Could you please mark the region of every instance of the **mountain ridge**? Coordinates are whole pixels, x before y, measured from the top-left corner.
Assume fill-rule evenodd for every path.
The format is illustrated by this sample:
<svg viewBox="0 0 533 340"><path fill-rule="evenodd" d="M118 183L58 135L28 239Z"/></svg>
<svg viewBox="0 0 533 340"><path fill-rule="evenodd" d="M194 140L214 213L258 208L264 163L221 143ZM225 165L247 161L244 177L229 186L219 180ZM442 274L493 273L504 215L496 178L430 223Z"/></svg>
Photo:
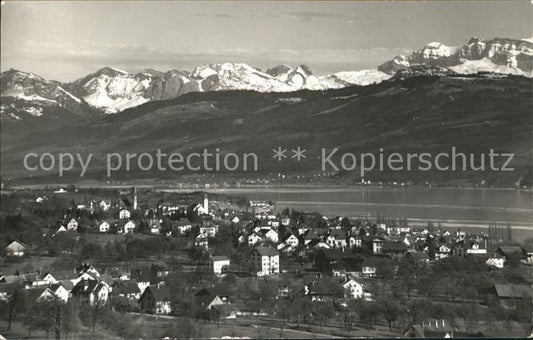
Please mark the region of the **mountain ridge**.
<svg viewBox="0 0 533 340"><path fill-rule="evenodd" d="M480 72L492 72L506 74L514 74L529 77L533 77L533 39L522 39L500 38L489 39L471 38L464 46L450 47L438 42L432 42L406 56L400 55L378 66L377 70L344 71L322 76L314 75L310 68L304 64L294 67L282 64L263 71L243 63L229 63L207 64L196 67L193 71L171 70L165 72L149 69L136 73L131 73L112 67L107 66L69 83L63 83L46 79L35 74L16 70L5 71L1 75L3 102L9 104L0 106L0 120L23 121L27 116L40 117L54 109L70 111L77 116L85 116L101 113L116 113L152 101L171 99L190 92L222 91L227 90L252 90L260 92L292 92L305 89L310 90L324 90L342 88L352 86L365 86L397 77L403 78L423 74L444 76L454 74L474 74Z"/></svg>
<svg viewBox="0 0 533 340"><path fill-rule="evenodd" d="M392 75L400 70L422 66L449 68L460 74L470 74L478 72L491 72L512 74L533 77L533 39L520 39L502 38L484 39L473 37L466 44L458 47L452 47L436 42L429 43L421 49L413 52L409 55L399 55L377 67L379 71Z"/></svg>

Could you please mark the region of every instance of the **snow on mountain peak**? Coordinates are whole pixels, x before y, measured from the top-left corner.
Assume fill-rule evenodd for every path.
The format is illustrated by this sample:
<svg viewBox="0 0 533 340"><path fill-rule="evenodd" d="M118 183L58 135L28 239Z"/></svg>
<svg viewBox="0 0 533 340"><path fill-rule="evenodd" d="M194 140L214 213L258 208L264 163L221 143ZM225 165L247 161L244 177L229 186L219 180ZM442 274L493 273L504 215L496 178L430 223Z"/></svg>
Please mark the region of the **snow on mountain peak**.
<svg viewBox="0 0 533 340"><path fill-rule="evenodd" d="M43 116L44 107L60 107L71 111L78 114L82 112L80 104L81 100L60 86L58 82L49 81L33 73L11 69L2 73L0 77L1 85L1 96L11 98L12 103L8 106L4 106L0 111L3 117L7 111L7 115L12 117L18 113L25 113L37 117Z"/></svg>
<svg viewBox="0 0 533 340"><path fill-rule="evenodd" d="M379 66L378 70L389 74L393 74L400 70L417 66L438 67L443 67L455 70L460 73L469 72L478 72L474 70L481 70L498 73L511 73L529 76L532 72L533 62L533 44L525 38L520 40L505 38L496 38L488 40L475 37L469 40L465 45L457 48L447 46L437 42L432 42L428 44L420 50L414 52L408 56L399 56Z"/></svg>
<svg viewBox="0 0 533 340"><path fill-rule="evenodd" d="M151 74L141 74L133 75L121 70L111 67L104 67L96 72L74 82L68 85L72 92L94 107L102 109L110 113L121 111L125 109L145 103L150 100L144 94L151 84Z"/></svg>
<svg viewBox="0 0 533 340"><path fill-rule="evenodd" d="M349 84L354 85L359 85L364 86L369 85L375 83L379 83L390 78L392 76L381 71L376 70L364 70L360 71L349 71L339 72L334 74L337 78Z"/></svg>

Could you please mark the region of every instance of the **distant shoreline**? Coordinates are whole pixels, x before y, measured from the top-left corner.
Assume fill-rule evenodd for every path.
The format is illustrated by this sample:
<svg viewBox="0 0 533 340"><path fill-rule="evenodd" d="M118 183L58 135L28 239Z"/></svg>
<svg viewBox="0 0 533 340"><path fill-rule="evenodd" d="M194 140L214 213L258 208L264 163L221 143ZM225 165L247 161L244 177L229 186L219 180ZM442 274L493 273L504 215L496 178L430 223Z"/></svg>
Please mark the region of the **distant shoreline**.
<svg viewBox="0 0 533 340"><path fill-rule="evenodd" d="M73 183L76 187L85 189L96 188L119 189L130 188L134 186L140 189L150 189L158 191L173 191L177 192L182 191L222 191L259 189L263 190L282 191L313 190L318 191L342 191L367 190L377 189L381 190L388 189L392 190L401 189L405 189L430 190L434 189L443 190L472 190L521 191L533 193L533 187L522 188L510 187L470 187L448 186L427 186L419 184L402 186L400 185L348 185L334 184L330 185L310 184L290 184L286 185L274 184L269 185L263 184L250 184L227 186L224 187L220 186L202 185L194 186L190 185L184 186L179 186L168 184L144 184L135 182L124 184L114 184L94 183L88 184L78 183L80 184ZM46 184L28 184L14 185L1 191L18 190L42 190L48 188L55 188L66 187L71 184L63 183L50 183Z"/></svg>

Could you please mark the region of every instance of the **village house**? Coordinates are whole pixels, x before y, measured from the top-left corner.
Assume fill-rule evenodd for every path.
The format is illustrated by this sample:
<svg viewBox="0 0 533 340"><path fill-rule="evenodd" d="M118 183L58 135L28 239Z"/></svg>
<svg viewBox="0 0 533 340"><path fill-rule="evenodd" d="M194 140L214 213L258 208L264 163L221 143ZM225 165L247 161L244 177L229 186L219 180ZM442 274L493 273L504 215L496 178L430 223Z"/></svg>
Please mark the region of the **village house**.
<svg viewBox="0 0 533 340"><path fill-rule="evenodd" d="M161 230L161 221L157 219L150 219L148 222L150 233L154 235L159 235Z"/></svg>
<svg viewBox="0 0 533 340"><path fill-rule="evenodd" d="M98 205L100 209L104 212L107 212L111 207L111 202L103 200L102 199Z"/></svg>
<svg viewBox="0 0 533 340"><path fill-rule="evenodd" d="M228 304L229 302L229 297L227 293L216 292L210 289L203 288L195 294L195 298L198 305L204 310L211 310L214 306Z"/></svg>
<svg viewBox="0 0 533 340"><path fill-rule="evenodd" d="M533 246L528 244L524 244L521 248L526 257L525 259L527 263L533 263Z"/></svg>
<svg viewBox="0 0 533 340"><path fill-rule="evenodd" d="M200 232L195 238L194 243L196 247L202 248L206 250L208 250L208 239L206 234L201 234Z"/></svg>
<svg viewBox="0 0 533 340"><path fill-rule="evenodd" d="M67 230L65 226L63 225L59 225L61 226L56 227L58 226L54 227L56 228L52 227L49 229L51 230L50 233L51 235L55 235L62 232L66 232Z"/></svg>
<svg viewBox="0 0 533 340"><path fill-rule="evenodd" d="M102 221L98 226L98 231L101 233L108 233L110 229L110 226L108 222L106 221Z"/></svg>
<svg viewBox="0 0 533 340"><path fill-rule="evenodd" d="M346 278L341 284L344 290L345 294L345 298L354 299L359 299L363 298L363 285L352 278Z"/></svg>
<svg viewBox="0 0 533 340"><path fill-rule="evenodd" d="M93 272L85 272L80 274L79 275L79 276L71 281L74 285L78 284L80 281L87 280L95 280L99 281L100 279L100 275Z"/></svg>
<svg viewBox="0 0 533 340"><path fill-rule="evenodd" d="M12 284L18 286L23 286L26 288L31 288L33 284L34 281L38 279L38 272L31 272L33 273L29 273L14 275L0 275L0 287L6 286L7 285L8 286Z"/></svg>
<svg viewBox="0 0 533 340"><path fill-rule="evenodd" d="M504 268L505 261L506 261L505 257L496 252L497 253L495 253L487 259L485 263L490 267L493 268L497 268L499 269Z"/></svg>
<svg viewBox="0 0 533 340"><path fill-rule="evenodd" d="M385 241L382 246L381 251L382 254L384 254L388 255L393 258L399 258L403 256L407 251L407 248L403 243L391 241Z"/></svg>
<svg viewBox="0 0 533 340"><path fill-rule="evenodd" d="M192 225L189 223L182 223L179 221L175 221L171 222L170 227L171 229L173 234L177 234L178 236L182 236L188 233L192 230Z"/></svg>
<svg viewBox="0 0 533 340"><path fill-rule="evenodd" d="M381 254L383 245L384 244L384 240L376 238L371 240L372 253L375 254Z"/></svg>
<svg viewBox="0 0 533 340"><path fill-rule="evenodd" d="M347 239L346 234L347 233L342 230L339 229L335 229L331 231L331 233L327 236L326 241L326 243L332 248L343 248L347 247Z"/></svg>
<svg viewBox="0 0 533 340"><path fill-rule="evenodd" d="M88 273L98 278L100 275L99 271L97 270L95 266L87 262L83 262L79 266L75 268L75 272L79 274L77 275L81 275L85 273Z"/></svg>
<svg viewBox="0 0 533 340"><path fill-rule="evenodd" d="M415 247L414 246L416 243L413 239L412 235L407 233L408 234L402 234L404 233L400 234L399 238L406 247L411 250Z"/></svg>
<svg viewBox="0 0 533 340"><path fill-rule="evenodd" d="M251 261L255 269L257 276L266 276L275 274L279 274L280 267L279 258L279 254L275 249L266 247L257 247L252 251L251 256Z"/></svg>
<svg viewBox="0 0 533 340"><path fill-rule="evenodd" d="M371 258L368 259L368 258L363 261L361 268L361 275L364 277L376 277L377 275L377 264L375 260Z"/></svg>
<svg viewBox="0 0 533 340"><path fill-rule="evenodd" d="M410 233L411 231L411 227L406 225L402 226L398 225L390 225L392 226L387 226L385 227L386 233L390 236L395 236L399 235L403 233Z"/></svg>
<svg viewBox="0 0 533 340"><path fill-rule="evenodd" d="M509 284L494 284L494 290L502 305L506 307L513 308L522 300L530 300L530 303L533 296L533 288L531 285Z"/></svg>
<svg viewBox="0 0 533 340"><path fill-rule="evenodd" d="M230 265L230 259L226 256L211 256L210 261L211 267L214 273L218 275L222 274L223 270L224 267Z"/></svg>
<svg viewBox="0 0 533 340"><path fill-rule="evenodd" d="M348 241L349 247L350 249L357 248L362 248L363 243L361 237L352 235L352 236L349 237Z"/></svg>
<svg viewBox="0 0 533 340"><path fill-rule="evenodd" d="M110 297L119 297L124 298L128 300L138 300L141 296L141 292L139 288L138 284L136 280L119 280L114 282L111 286L111 290Z"/></svg>
<svg viewBox="0 0 533 340"><path fill-rule="evenodd" d="M272 228L270 226L266 226L266 228L261 226L261 224L253 223L248 225L249 231L251 233L258 233L263 229L261 228L270 229Z"/></svg>
<svg viewBox="0 0 533 340"><path fill-rule="evenodd" d="M193 211L197 213L199 215L209 215L209 201L207 197L205 197L203 201L203 204L198 203L193 206Z"/></svg>
<svg viewBox="0 0 533 340"><path fill-rule="evenodd" d="M38 287L25 290L25 300L34 303L50 303L55 301L59 302L59 298L55 296L55 294L47 287Z"/></svg>
<svg viewBox="0 0 533 340"><path fill-rule="evenodd" d="M5 247L5 252L7 256L18 257L22 257L26 255L29 251L29 247L20 241L16 240L15 240Z"/></svg>
<svg viewBox="0 0 533 340"><path fill-rule="evenodd" d="M147 287L156 279L156 274L155 269L149 266L144 267L136 268L132 270L130 275L131 279L136 281L138 286L141 293L142 294Z"/></svg>
<svg viewBox="0 0 533 340"><path fill-rule="evenodd" d="M447 244L440 244L436 250L435 254L435 258L436 260L440 260L449 256L450 256L452 248L451 249L451 245Z"/></svg>
<svg viewBox="0 0 533 340"><path fill-rule="evenodd" d="M260 234L264 237L262 238L271 242L276 243L279 241L278 233L273 229L262 229L260 232Z"/></svg>
<svg viewBox="0 0 533 340"><path fill-rule="evenodd" d="M487 249L481 245L478 241L470 239L464 239L457 242L452 246L451 253L455 256L463 257L469 255L478 255L487 253Z"/></svg>
<svg viewBox="0 0 533 340"><path fill-rule="evenodd" d="M214 291L211 289L206 289L204 288L195 294L195 303L199 306L199 311L196 317L213 320L228 319L232 319L236 318L238 312L235 306L229 303L229 295L218 290Z"/></svg>
<svg viewBox="0 0 533 340"><path fill-rule="evenodd" d="M122 220L127 220L131 218L131 214L129 210L125 209L123 209L119 211L119 219Z"/></svg>
<svg viewBox="0 0 533 340"><path fill-rule="evenodd" d="M161 203L158 207L158 211L159 215L164 216L168 216L182 212L187 210L187 206L182 206L176 205L166 202L165 203Z"/></svg>
<svg viewBox="0 0 533 340"><path fill-rule="evenodd" d="M101 222L98 226L98 231L101 233L108 233L111 231L111 227L113 227L118 223L114 220L110 220L112 219L108 220L105 220Z"/></svg>
<svg viewBox="0 0 533 340"><path fill-rule="evenodd" d="M255 245L255 244L263 241L263 237L261 235L256 232L253 232L249 234L247 238L248 245Z"/></svg>
<svg viewBox="0 0 533 340"><path fill-rule="evenodd" d="M321 239L315 230L310 229L305 233L304 240L304 245L308 245L311 242L315 240L319 240Z"/></svg>
<svg viewBox="0 0 533 340"><path fill-rule="evenodd" d="M211 315L213 315L212 319L216 320L225 319L235 319L240 311L232 304L216 304L218 305L213 305L211 308Z"/></svg>
<svg viewBox="0 0 533 340"><path fill-rule="evenodd" d="M63 282L52 285L48 287L52 293L56 296L58 300L64 303L68 302L73 285L69 282L65 282L67 283Z"/></svg>
<svg viewBox="0 0 533 340"><path fill-rule="evenodd" d="M305 245L304 253L308 254L316 250L325 249L330 249L330 247L327 243L320 239L315 239Z"/></svg>
<svg viewBox="0 0 533 340"><path fill-rule="evenodd" d="M506 259L507 261L517 263L527 258L527 256L523 249L523 248L516 246L501 246L497 248L496 253L497 253Z"/></svg>
<svg viewBox="0 0 533 340"><path fill-rule="evenodd" d="M105 283L94 280L88 279L84 279L79 281L74 287L71 292L73 298L79 299L79 300L92 306L96 304L103 304L107 303L108 299L109 289Z"/></svg>
<svg viewBox="0 0 533 340"><path fill-rule="evenodd" d="M49 301L57 301L63 303L68 302L70 293L62 284L59 283L49 286L41 293L37 299L38 302Z"/></svg>
<svg viewBox="0 0 533 340"><path fill-rule="evenodd" d="M139 304L142 311L154 314L159 314L166 315L170 314L172 310L171 308L170 293L167 286L162 283L154 285L151 285L146 288L142 294L139 300Z"/></svg>
<svg viewBox="0 0 533 340"><path fill-rule="evenodd" d="M279 228L280 225L280 221L276 219L274 220L269 220L268 224L269 223L273 228Z"/></svg>
<svg viewBox="0 0 533 340"><path fill-rule="evenodd" d="M334 285L332 286L330 281L323 277L312 279L310 283L305 284L304 289L304 294L308 296L312 302L317 302L336 301L342 299L344 296L344 292L341 284L338 286Z"/></svg>
<svg viewBox="0 0 533 340"><path fill-rule="evenodd" d="M245 244L243 243L247 242L247 238L244 232L242 231L240 231L237 236L237 240L239 244Z"/></svg>
<svg viewBox="0 0 533 340"><path fill-rule="evenodd" d="M46 200L47 200L47 197L45 196L41 196L43 197L37 197L35 201L37 203L41 203Z"/></svg>
<svg viewBox="0 0 533 340"><path fill-rule="evenodd" d="M459 230L456 233L456 238L459 240L463 240L465 239L467 235L466 232Z"/></svg>
<svg viewBox="0 0 533 340"><path fill-rule="evenodd" d="M315 270L324 274L337 276L353 272L360 272L363 259L358 255L349 250L333 249L320 249L314 259L314 266Z"/></svg>
<svg viewBox="0 0 533 340"><path fill-rule="evenodd" d="M200 226L199 232L206 235L210 238L214 238L218 232L219 227L215 224L210 224L212 225L204 225Z"/></svg>
<svg viewBox="0 0 533 340"><path fill-rule="evenodd" d="M79 275L77 274L73 271L57 271L53 272L46 272L37 280L33 282L33 285L49 285L58 283L67 280L72 282L73 280L77 279Z"/></svg>
<svg viewBox="0 0 533 340"><path fill-rule="evenodd" d="M284 244L291 247L296 248L299 244L299 240L297 236L291 233L288 234L281 238L280 243L280 244Z"/></svg>
<svg viewBox="0 0 533 340"><path fill-rule="evenodd" d="M298 235L305 235L310 229L307 225L303 224L300 224L297 229L298 233Z"/></svg>
<svg viewBox="0 0 533 340"><path fill-rule="evenodd" d="M411 324L408 328L404 333L404 337L415 338L454 338L454 329L449 323L444 320L428 320L430 321L423 322L419 325Z"/></svg>
<svg viewBox="0 0 533 340"><path fill-rule="evenodd" d="M134 232L136 225L134 221L132 220L127 221L121 220L123 221L119 222L117 230L117 233L126 234L130 234L134 233Z"/></svg>
<svg viewBox="0 0 533 340"><path fill-rule="evenodd" d="M69 231L77 231L79 225L78 221L74 218L71 218L66 225L66 230Z"/></svg>

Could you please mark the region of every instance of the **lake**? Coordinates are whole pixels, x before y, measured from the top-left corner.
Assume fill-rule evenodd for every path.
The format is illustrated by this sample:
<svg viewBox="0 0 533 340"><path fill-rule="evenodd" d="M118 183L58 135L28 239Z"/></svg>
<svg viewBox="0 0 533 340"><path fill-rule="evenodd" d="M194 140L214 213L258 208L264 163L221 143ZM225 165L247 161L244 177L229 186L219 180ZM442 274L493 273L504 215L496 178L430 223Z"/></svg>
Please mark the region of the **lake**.
<svg viewBox="0 0 533 340"><path fill-rule="evenodd" d="M255 188L207 189L203 191L247 196L251 200L273 200L276 204L276 210L280 211L286 207L310 212L317 211L329 216L369 217L374 218L379 214L389 218L407 218L411 225L426 225L428 221L439 222L446 227L460 227L466 230L472 229L487 228L490 222L511 223L513 230L513 237L517 242L533 235L532 191L505 189L421 188L417 187L397 188L356 187L352 188L272 188L258 187Z"/></svg>

